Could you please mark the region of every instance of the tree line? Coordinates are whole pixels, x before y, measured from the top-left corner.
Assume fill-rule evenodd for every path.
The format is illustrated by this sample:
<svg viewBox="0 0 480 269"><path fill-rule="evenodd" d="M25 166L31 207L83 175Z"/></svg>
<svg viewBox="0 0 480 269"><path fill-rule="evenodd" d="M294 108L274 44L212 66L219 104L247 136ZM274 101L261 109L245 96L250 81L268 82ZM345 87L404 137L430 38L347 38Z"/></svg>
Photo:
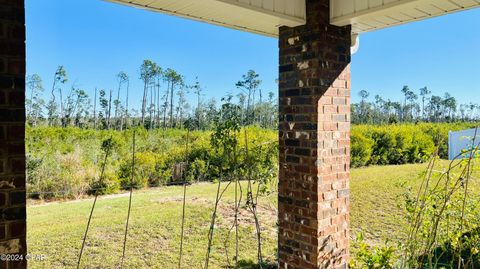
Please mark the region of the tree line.
<svg viewBox="0 0 480 269"><path fill-rule="evenodd" d="M214 123L215 116L220 110L215 98L204 100L204 90L197 78L190 86L183 75L170 68L163 68L152 60L144 60L139 68L139 79L142 83L142 89L130 89L130 82L134 78L122 71L116 75L117 85L115 89L109 89L95 88L93 98L83 89L73 84L67 87L68 79L67 72L63 66L59 66L54 73L52 85L48 90L44 87L42 78L38 74L34 74L27 77L27 97L26 104L27 122L32 126L73 126L84 128L122 130L131 126L142 126L147 129L168 128L183 128L187 123L190 128L202 130L211 129ZM256 124L265 128L273 128L277 126L277 101L273 92L265 93L262 88L262 81L259 74L250 69L235 85L239 91L236 95L228 94L221 99L238 104L240 111L242 125ZM141 102L138 107L129 107L132 93L136 97L140 96ZM195 96L193 104L189 102L188 93Z"/></svg>
<svg viewBox="0 0 480 269"><path fill-rule="evenodd" d="M197 77L193 83L188 84L184 76L171 68L163 68L152 60L144 60L138 70L138 78L141 82L142 88L133 90L133 95L141 101L138 106L129 107L131 91L130 83L133 78L123 71L116 74L117 84L115 89L95 89L92 97L87 92L74 84L67 87L68 79L67 72L62 65L55 70L51 87L47 92L39 75L34 74L27 77L27 97L26 106L28 123L32 126L44 125L49 126L73 126L84 128L122 130L130 126L143 126L147 129L166 128L183 128L187 123L190 128L202 130L211 129L220 110L220 106L215 98L204 99L204 90ZM471 122L480 120L480 105L475 103L459 104L456 98L447 92L443 96L435 95L426 87L411 91L409 86L404 86L401 91L403 98L398 101L386 99L377 94L372 101L369 92L365 90L359 92L360 102L352 104L352 124L382 124L408 122ZM242 126L254 124L267 128L277 128L278 104L274 92L264 92L259 74L251 69L234 84L239 93L225 95L221 101L227 100L238 105Z"/></svg>
<svg viewBox="0 0 480 269"><path fill-rule="evenodd" d="M404 100L396 101L382 98L380 95L375 95L373 101L369 100L370 94L366 89L359 92L360 102L352 104L352 123L357 124L383 124L388 123L411 122L472 122L480 120L480 105L472 102L465 104L459 104L456 98L447 92L443 96L435 95L426 87L421 88L416 91L411 89L407 86L404 86L401 91Z"/></svg>

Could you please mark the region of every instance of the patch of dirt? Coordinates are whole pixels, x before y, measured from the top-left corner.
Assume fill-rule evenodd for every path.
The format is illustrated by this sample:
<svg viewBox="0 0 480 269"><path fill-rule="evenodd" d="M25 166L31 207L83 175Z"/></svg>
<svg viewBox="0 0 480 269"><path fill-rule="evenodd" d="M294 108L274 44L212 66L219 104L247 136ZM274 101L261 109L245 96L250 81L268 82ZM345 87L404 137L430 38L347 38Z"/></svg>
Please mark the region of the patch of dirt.
<svg viewBox="0 0 480 269"><path fill-rule="evenodd" d="M276 236L277 209L273 206L268 204L263 204L260 202L257 206L257 217L258 217L262 232L272 236ZM228 202L221 200L218 206L217 212L216 227L230 229L234 223L235 217L234 205L233 202ZM250 227L254 233L256 233L255 220L253 214L245 205L245 201L242 201L238 214L238 218L239 226ZM195 197L191 197L187 197L186 201L187 205L190 204L200 205L208 207L212 214L214 209L215 200L211 199ZM152 202L162 204L173 202L183 203L183 196L170 196L172 197L156 198L151 200ZM211 224L205 222L204 226L207 227Z"/></svg>
<svg viewBox="0 0 480 269"><path fill-rule="evenodd" d="M172 197L168 197L151 199L151 202L156 203L163 204L171 202L183 202L183 196L170 196ZM208 205L212 204L212 208L213 206L214 201L213 199L209 199L194 197L188 197L187 196L186 201L187 204L192 203L199 205L199 204L204 205Z"/></svg>
<svg viewBox="0 0 480 269"><path fill-rule="evenodd" d="M276 209L268 205L258 204L257 207L257 218L258 218L262 234L262 236L276 236L276 230L277 213ZM230 229L234 223L235 217L235 211L233 203L231 204L220 203L217 211L220 218L218 218L217 223L219 227ZM253 234L257 234L256 233L255 221L253 213L246 207L244 202L241 203L238 213L238 220L239 226L243 227L247 227L251 228Z"/></svg>
<svg viewBox="0 0 480 269"><path fill-rule="evenodd" d="M276 210L275 210L270 207L266 205L258 204L257 207L257 216L259 219L260 223L265 222L270 223L274 223L277 218L277 214ZM255 225L254 214L242 203L240 206L238 213L238 220L241 225ZM235 210L233 204L229 205L221 203L218 209L219 215L223 217L224 221L228 223L233 223L235 218Z"/></svg>

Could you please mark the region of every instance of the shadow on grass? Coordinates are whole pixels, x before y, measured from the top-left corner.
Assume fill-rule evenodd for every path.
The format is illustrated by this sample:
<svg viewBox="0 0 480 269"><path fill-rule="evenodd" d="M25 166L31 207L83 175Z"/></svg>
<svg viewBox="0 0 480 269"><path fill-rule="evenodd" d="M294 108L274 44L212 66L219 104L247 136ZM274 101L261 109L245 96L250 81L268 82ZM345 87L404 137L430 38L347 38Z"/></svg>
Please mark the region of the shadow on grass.
<svg viewBox="0 0 480 269"><path fill-rule="evenodd" d="M238 262L239 268L246 269L259 269L260 267L258 263L250 260L239 260ZM274 269L278 268L277 264L275 262L271 262L267 261L262 264L262 268L265 269ZM232 267L228 267L231 268L235 268L233 265Z"/></svg>
<svg viewBox="0 0 480 269"><path fill-rule="evenodd" d="M440 268L457 268L458 264L464 265L460 268L480 268L480 254L477 249L480 236L480 228L477 228L469 232L463 234L460 239L461 245L466 246L470 246L460 250L450 242L445 243L445 244L434 249L430 255L424 255L419 257L419 261L423 262L428 264L429 256L433 262ZM461 258L461 263L459 263L459 255ZM477 248L473 247L477 245Z"/></svg>

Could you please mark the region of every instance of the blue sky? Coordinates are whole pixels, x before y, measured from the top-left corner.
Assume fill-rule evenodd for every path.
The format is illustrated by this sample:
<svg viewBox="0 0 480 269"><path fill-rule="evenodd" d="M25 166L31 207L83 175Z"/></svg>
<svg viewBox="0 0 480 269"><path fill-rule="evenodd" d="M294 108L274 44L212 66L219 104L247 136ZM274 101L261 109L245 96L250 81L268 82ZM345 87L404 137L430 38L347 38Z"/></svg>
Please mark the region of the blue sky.
<svg viewBox="0 0 480 269"><path fill-rule="evenodd" d="M178 71L186 77L188 82L193 83L197 76L205 91L205 98L214 97L218 99L229 92L234 94L238 92L234 85L247 70L254 69L261 75L264 91L277 91L278 47L276 39L210 25L97 0L26 0L27 24L27 74L37 73L43 78L45 88L50 88L54 71L58 65L64 65L69 75L69 86L74 83L93 95L94 88L116 89L116 74L120 71L126 71L131 77L131 92L137 92L136 96L131 95L133 105L139 103L141 87L138 69L143 59L152 59L165 68L169 67ZM360 35L360 51L352 57L352 101L358 101L358 92L363 89L370 91L372 95L378 94L386 98L401 99L400 90L404 84L416 89L427 86L437 95L449 91L462 102L480 102L480 9L477 9Z"/></svg>

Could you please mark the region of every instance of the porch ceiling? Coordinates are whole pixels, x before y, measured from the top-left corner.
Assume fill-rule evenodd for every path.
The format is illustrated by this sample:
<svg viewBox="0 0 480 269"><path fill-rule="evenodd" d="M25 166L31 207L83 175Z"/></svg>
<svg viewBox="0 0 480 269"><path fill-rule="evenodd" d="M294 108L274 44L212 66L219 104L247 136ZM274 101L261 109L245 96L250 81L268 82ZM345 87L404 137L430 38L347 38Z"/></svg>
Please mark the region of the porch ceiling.
<svg viewBox="0 0 480 269"><path fill-rule="evenodd" d="M226 27L273 37L278 37L278 28L281 26L288 26L292 27L301 25L305 23L305 0L105 0L109 1L172 15L205 22Z"/></svg>
<svg viewBox="0 0 480 269"><path fill-rule="evenodd" d="M352 25L352 31L355 33L361 33L393 26L415 21L443 15L476 7L480 7L480 0L331 0L331 23L339 26Z"/></svg>
<svg viewBox="0 0 480 269"><path fill-rule="evenodd" d="M108 1L168 14L205 22L273 37L278 37L278 27L283 26L294 27L306 23L305 0L105 0ZM480 0L330 0L331 15L331 24L339 26L352 25L352 32L356 34L384 28L464 10L480 6Z"/></svg>

